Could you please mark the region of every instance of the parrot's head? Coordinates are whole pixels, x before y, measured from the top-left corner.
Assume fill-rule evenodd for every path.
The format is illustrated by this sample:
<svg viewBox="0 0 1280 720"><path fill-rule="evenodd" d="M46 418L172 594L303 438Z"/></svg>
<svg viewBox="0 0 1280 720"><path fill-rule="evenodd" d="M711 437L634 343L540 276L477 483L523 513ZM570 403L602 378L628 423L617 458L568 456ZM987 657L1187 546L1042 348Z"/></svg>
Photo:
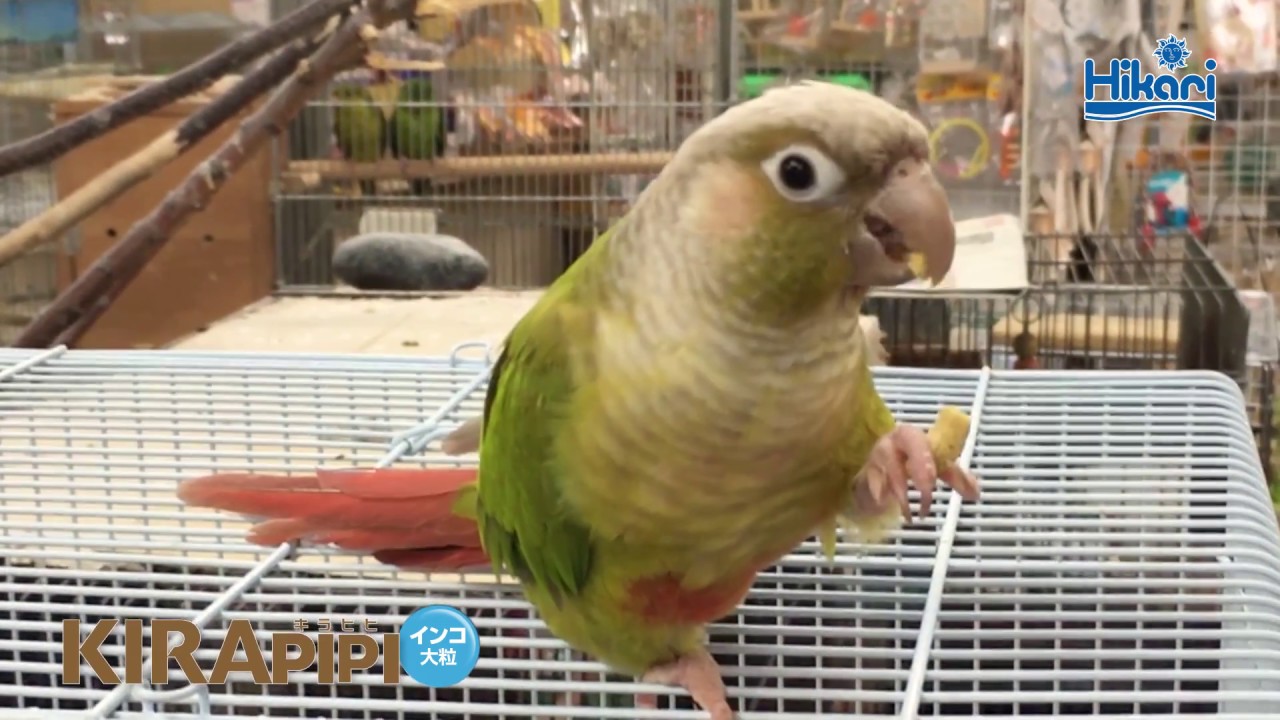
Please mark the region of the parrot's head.
<svg viewBox="0 0 1280 720"><path fill-rule="evenodd" d="M334 85L332 92L332 96L334 100L341 101L354 101L366 99L368 94L367 90L364 86L354 83L343 83Z"/></svg>
<svg viewBox="0 0 1280 720"><path fill-rule="evenodd" d="M955 247L955 227L946 195L929 166L926 128L906 112L868 92L821 82L803 82L770 90L758 97L734 106L691 134L664 171L666 186L679 196L681 224L691 231L683 236L716 246L701 256L733 263L743 291L770 296L789 305L812 305L826 295L854 290L860 298L869 287L898 285L919 276L939 282L951 268Z"/></svg>

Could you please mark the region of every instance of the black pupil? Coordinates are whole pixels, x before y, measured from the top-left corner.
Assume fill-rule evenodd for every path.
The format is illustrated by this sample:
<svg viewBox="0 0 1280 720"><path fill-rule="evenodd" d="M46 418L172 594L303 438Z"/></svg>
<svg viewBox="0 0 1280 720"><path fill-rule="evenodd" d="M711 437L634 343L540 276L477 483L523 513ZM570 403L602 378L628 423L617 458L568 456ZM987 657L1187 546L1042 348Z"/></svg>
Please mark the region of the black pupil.
<svg viewBox="0 0 1280 720"><path fill-rule="evenodd" d="M811 163L806 159L797 155L789 155L782 160L779 170L780 178L784 185L788 188L795 191L802 191L811 188L815 181L815 172Z"/></svg>

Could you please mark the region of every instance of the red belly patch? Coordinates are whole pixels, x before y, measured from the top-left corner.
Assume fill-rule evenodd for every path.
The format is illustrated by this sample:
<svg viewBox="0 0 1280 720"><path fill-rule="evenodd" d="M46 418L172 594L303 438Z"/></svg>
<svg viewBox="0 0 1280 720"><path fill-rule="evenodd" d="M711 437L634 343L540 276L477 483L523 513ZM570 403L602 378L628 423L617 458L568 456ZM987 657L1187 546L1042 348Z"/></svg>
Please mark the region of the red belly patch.
<svg viewBox="0 0 1280 720"><path fill-rule="evenodd" d="M631 609L645 621L657 624L696 625L713 622L729 614L738 606L749 590L759 569L752 569L703 588L695 589L682 588L680 578L672 573L636 580L630 587Z"/></svg>

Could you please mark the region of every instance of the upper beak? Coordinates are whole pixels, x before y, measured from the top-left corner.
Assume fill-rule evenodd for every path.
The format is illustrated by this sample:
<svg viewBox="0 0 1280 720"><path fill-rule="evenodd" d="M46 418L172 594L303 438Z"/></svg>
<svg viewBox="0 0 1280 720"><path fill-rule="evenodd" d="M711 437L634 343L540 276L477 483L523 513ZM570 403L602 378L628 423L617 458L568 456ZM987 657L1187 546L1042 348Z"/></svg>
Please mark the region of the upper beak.
<svg viewBox="0 0 1280 720"><path fill-rule="evenodd" d="M926 162L912 158L902 161L895 167L887 184L868 206L868 221L879 232L872 232L892 260L908 263L916 277L926 277L936 286L950 271L954 257L956 240L955 228L946 194Z"/></svg>

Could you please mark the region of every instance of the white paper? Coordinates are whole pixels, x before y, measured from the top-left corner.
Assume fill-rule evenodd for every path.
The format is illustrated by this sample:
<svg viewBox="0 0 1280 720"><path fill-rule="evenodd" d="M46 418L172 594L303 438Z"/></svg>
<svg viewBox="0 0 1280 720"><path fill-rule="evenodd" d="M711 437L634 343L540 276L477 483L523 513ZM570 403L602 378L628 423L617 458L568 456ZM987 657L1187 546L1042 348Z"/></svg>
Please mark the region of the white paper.
<svg viewBox="0 0 1280 720"><path fill-rule="evenodd" d="M891 296L895 294L969 294L1017 292L1029 287L1026 250L1023 228L1018 218L1010 214L1000 214L956 222L956 251L950 271L936 287L930 287L927 280L917 280L892 288L877 289L874 296Z"/></svg>
<svg viewBox="0 0 1280 720"><path fill-rule="evenodd" d="M1250 312L1250 318L1246 358L1246 363L1251 366L1280 361L1280 341L1277 334L1277 320L1275 304L1272 297L1268 292L1259 290L1240 290L1239 294L1242 302Z"/></svg>

